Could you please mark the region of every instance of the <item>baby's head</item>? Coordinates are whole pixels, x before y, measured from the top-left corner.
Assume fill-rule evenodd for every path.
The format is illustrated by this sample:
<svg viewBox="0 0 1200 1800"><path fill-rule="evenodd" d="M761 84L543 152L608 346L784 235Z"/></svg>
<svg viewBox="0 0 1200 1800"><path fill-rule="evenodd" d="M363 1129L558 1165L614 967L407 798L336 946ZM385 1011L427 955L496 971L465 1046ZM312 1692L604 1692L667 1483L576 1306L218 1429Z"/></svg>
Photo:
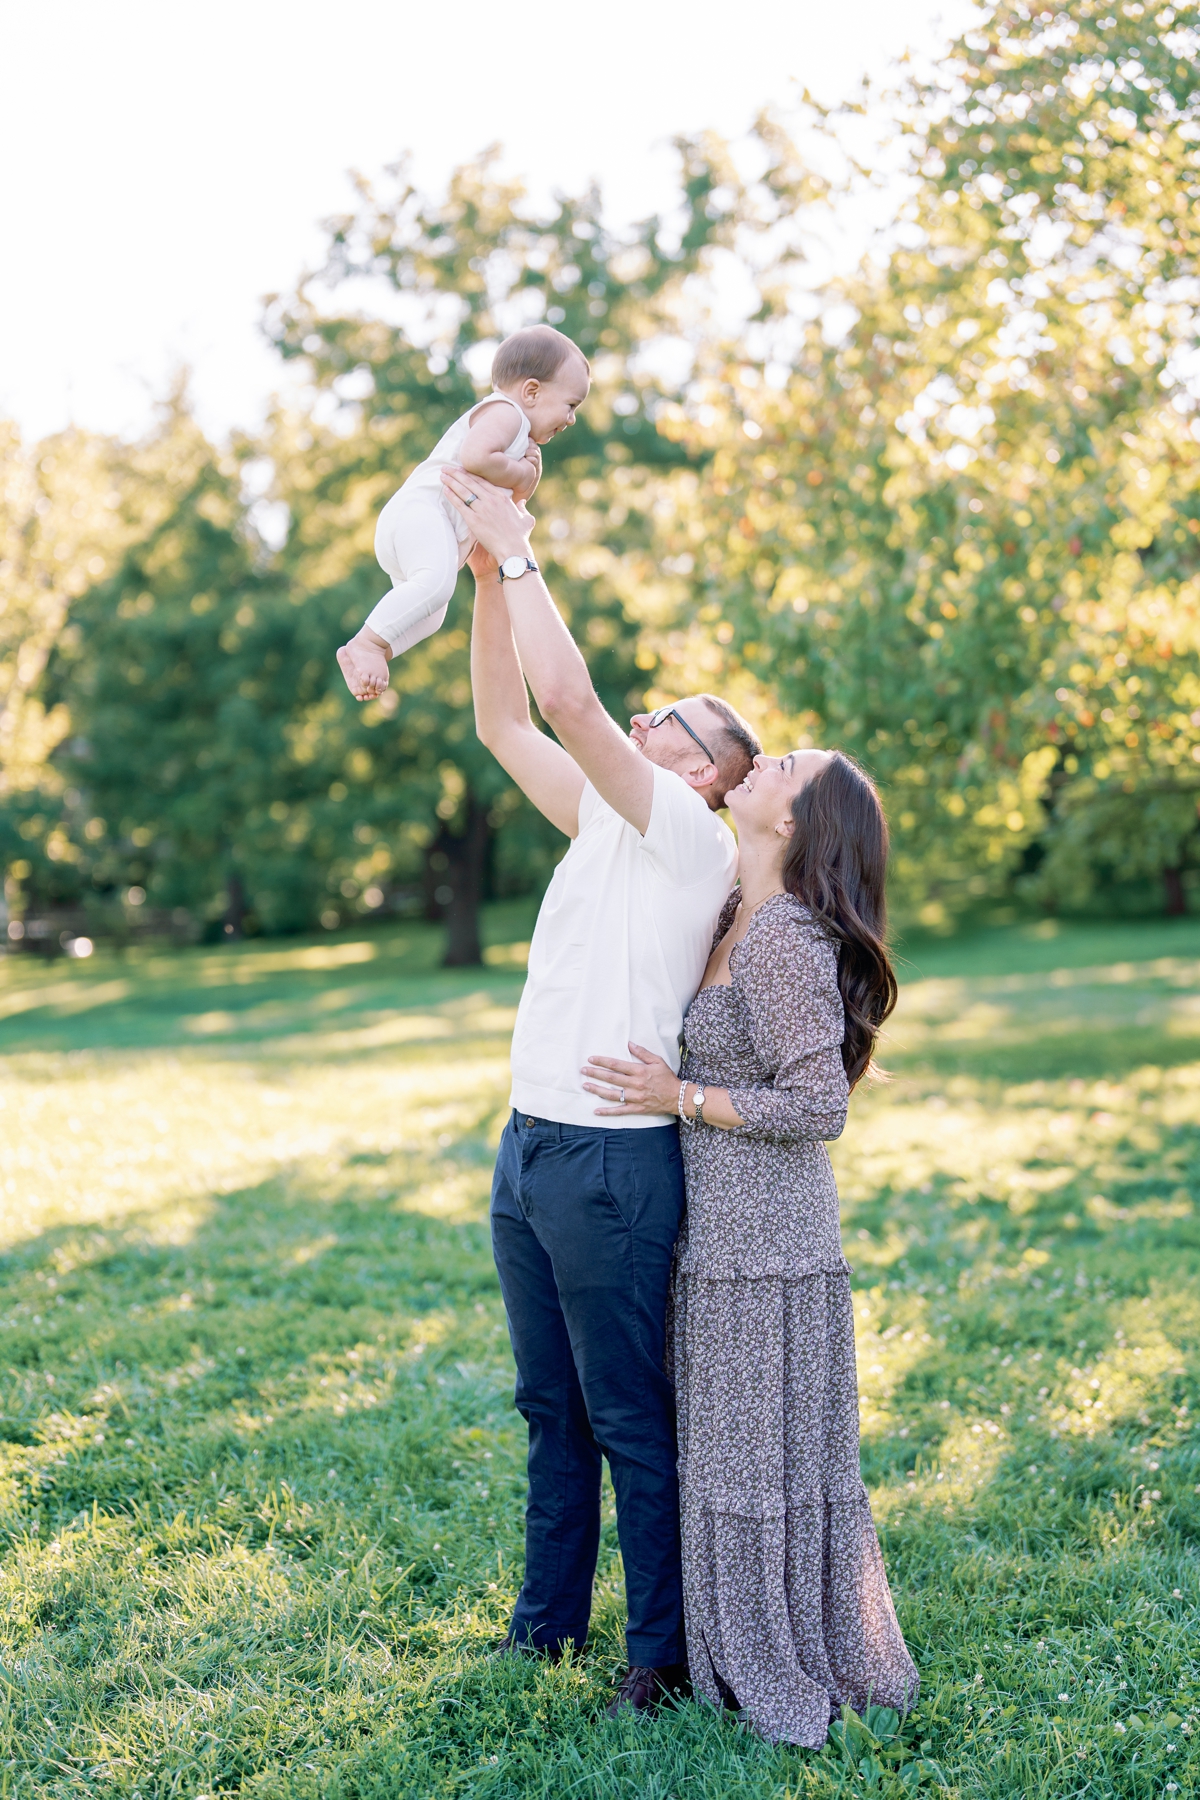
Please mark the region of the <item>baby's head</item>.
<svg viewBox="0 0 1200 1800"><path fill-rule="evenodd" d="M575 422L576 410L586 398L590 387L590 366L580 349L566 336L548 325L538 325L516 331L500 343L493 362L492 379L494 388L515 400L529 418L532 438L541 445Z"/></svg>

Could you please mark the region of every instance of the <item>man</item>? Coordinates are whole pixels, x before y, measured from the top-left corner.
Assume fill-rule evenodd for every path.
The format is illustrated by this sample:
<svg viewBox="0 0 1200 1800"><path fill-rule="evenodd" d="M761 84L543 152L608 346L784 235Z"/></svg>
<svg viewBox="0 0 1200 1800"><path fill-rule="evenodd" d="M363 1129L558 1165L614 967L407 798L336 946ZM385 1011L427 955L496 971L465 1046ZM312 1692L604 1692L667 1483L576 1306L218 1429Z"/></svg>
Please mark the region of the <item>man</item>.
<svg viewBox="0 0 1200 1800"><path fill-rule="evenodd" d="M682 1016L703 975L715 920L736 876L736 845L717 812L761 748L743 720L719 699L703 694L634 718L627 738L605 711L528 549L529 519L505 491L449 469L442 478L476 538L472 675L478 736L529 798L573 842L550 884L538 917L513 1041L511 1114L500 1145L492 1192L493 1242L518 1373L515 1402L530 1426L525 1576L505 1648L559 1653L586 1640L599 1538L601 1455L609 1459L626 1580L628 1673L611 1707L643 1710L686 1682L673 1395L663 1369L667 1286L684 1199L677 1123L644 1115L598 1118L581 1073L591 1053L627 1056L633 1042L677 1065ZM526 680L558 743L532 724Z"/></svg>

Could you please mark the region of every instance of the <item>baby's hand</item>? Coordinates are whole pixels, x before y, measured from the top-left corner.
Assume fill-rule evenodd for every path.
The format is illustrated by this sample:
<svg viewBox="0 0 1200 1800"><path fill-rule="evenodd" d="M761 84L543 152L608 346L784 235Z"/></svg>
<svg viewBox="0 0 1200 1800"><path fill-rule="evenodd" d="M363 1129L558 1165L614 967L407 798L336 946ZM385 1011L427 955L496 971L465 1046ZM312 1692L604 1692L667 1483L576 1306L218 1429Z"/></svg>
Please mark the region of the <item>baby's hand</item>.
<svg viewBox="0 0 1200 1800"><path fill-rule="evenodd" d="M540 480L542 472L542 459L540 446L531 439L521 460L529 466L529 472L513 490L513 497L518 504L531 497Z"/></svg>
<svg viewBox="0 0 1200 1800"><path fill-rule="evenodd" d="M365 626L350 641L337 650L337 659L350 692L358 701L367 701L378 697L389 684L388 649L386 642Z"/></svg>

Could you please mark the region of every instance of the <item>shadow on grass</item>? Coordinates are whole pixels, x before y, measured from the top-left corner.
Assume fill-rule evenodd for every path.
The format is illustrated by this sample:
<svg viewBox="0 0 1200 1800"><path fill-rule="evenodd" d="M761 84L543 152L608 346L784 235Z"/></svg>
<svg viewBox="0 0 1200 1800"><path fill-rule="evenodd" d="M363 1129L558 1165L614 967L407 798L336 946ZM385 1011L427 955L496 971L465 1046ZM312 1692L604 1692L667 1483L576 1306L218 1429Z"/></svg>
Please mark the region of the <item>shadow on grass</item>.
<svg viewBox="0 0 1200 1800"><path fill-rule="evenodd" d="M948 937L909 932L897 944L897 958L902 984L921 980L1052 972L1061 968L1081 968L1162 957L1200 958L1200 919L1187 917L1118 921L1067 921L1045 918L997 928L971 929L969 925Z"/></svg>
<svg viewBox="0 0 1200 1800"><path fill-rule="evenodd" d="M90 998L87 988L69 990L63 1000L47 999L39 1008L7 1018L0 1027L0 1055L113 1050L151 1051L170 1048L216 1048L246 1052L312 1034L326 1040L330 1034L368 1030L400 1015L426 1012L444 1017L468 1001L512 1011L520 998L521 975L477 970L440 972L429 977L381 973L377 980L342 984L335 990L318 974L240 986L179 987L156 994L143 987L127 995L122 978L95 984ZM429 1041L444 1042L446 1033L431 1033ZM324 1041L318 1048L323 1058L332 1053ZM298 1045L292 1040L286 1053L296 1055ZM378 1049L377 1041L363 1048Z"/></svg>
<svg viewBox="0 0 1200 1800"><path fill-rule="evenodd" d="M651 1724L608 1726L600 1715L608 1677L620 1661L620 1594L609 1577L589 1654L574 1668L498 1667L483 1654L499 1635L519 1572L523 1431L510 1406L511 1373L483 1222L436 1220L414 1209L428 1183L426 1165L373 1153L348 1162L343 1185L322 1197L320 1172L302 1172L197 1203L191 1235L162 1243L160 1218L43 1233L0 1263L7 1310L9 1538L23 1576L2 1635L17 1658L38 1658L38 1706L52 1715L69 1693L98 1700L119 1664L169 1707L173 1696L206 1694L222 1722L219 1746L182 1719L170 1769L266 1796L431 1794L456 1781L491 1797L672 1794L835 1795L851 1774L833 1748L819 1758L767 1745L692 1704ZM1032 1785L1037 1761L1098 1731L1096 1709L1067 1718L1050 1690L1084 1691L1085 1665L1135 1678L1152 1697L1188 1656L1185 1610L1170 1597L1197 1530L1182 1493L1188 1452L1173 1424L1177 1375L1162 1360L1090 1439L1083 1424L1090 1372L1134 1318L1164 1241L1151 1221L1119 1232L1126 1291L1113 1290L1112 1233L1094 1229L1075 1246L1064 1293L1034 1289L1019 1248L1050 1219L994 1214L987 1251L962 1261L967 1279L933 1316L930 1279L948 1273L945 1250L979 1211L939 1193L879 1197L918 1224L903 1280L877 1298L881 1334L932 1328L891 1393L892 1433L863 1447L901 1616L926 1682L910 1738L947 1763L964 1792L1058 1794L1075 1788ZM58 1743L39 1724L20 1754L35 1791L48 1792ZM1186 1325L1179 1293L1161 1281L1141 1324ZM1118 1794L1138 1791L1115 1738L1095 1772ZM263 1684L289 1699L265 1738L250 1733ZM1150 1460L1168 1504L1143 1509ZM978 1470L957 1467L979 1424ZM1003 1716L1020 1694L1021 1732Z"/></svg>
<svg viewBox="0 0 1200 1800"><path fill-rule="evenodd" d="M484 955L500 962L457 971L439 968L445 937L438 925L382 925L362 932L307 939L262 940L178 951L144 947L122 952L104 948L87 963L47 962L27 957L0 959L0 1054L91 1049L151 1049L207 1042L259 1043L289 1032L351 1028L395 1009L438 1007L481 991L497 1004L515 1005L523 979L517 954L532 929L531 902L496 903L483 909Z"/></svg>
<svg viewBox="0 0 1200 1800"><path fill-rule="evenodd" d="M9 1443L9 1475L54 1521L79 1508L174 1507L200 1477L287 1476L297 1492L338 1472L338 1480L423 1483L456 1430L478 1422L481 1407L495 1414L512 1382L486 1225L480 1221L445 1222L411 1207L429 1172L409 1156L407 1177L380 1193L354 1190L354 1174L340 1192L322 1199L300 1172L191 1203L165 1243L162 1213L103 1227L69 1226L32 1238L0 1260L0 1288L6 1313L0 1347L8 1376L1 1436Z"/></svg>
<svg viewBox="0 0 1200 1800"><path fill-rule="evenodd" d="M0 1520L8 1532L0 1647L10 1700L0 1750L14 1795L242 1793L321 1800L462 1794L620 1800L817 1800L858 1789L903 1800L897 1776L765 1745L695 1705L652 1722L606 1724L602 1705L622 1652L620 1575L609 1516L588 1655L565 1669L490 1662L520 1575L524 1429L511 1406L511 1362L479 1204L491 1152L481 1122L443 1154L369 1146L105 1227L80 1226L32 1236L0 1264L8 1443L0 1447ZM864 1459L901 1620L922 1671L923 1695L911 1729L964 1800L1051 1800L1087 1792L1138 1800L1178 1778L1183 1725L1200 1707L1190 1633L1197 1601L1197 1405L1200 1137L1189 1079L1173 1072L1196 1048L1161 1032L1077 1024L1073 988L1043 1036L948 1044L937 1023L890 1093L860 1104L838 1156L855 1282L864 1406ZM334 967L299 986L228 982L174 1006L255 995L242 1040L213 1036L212 1049L278 1055L284 1027L326 1059L329 1030L360 1028L371 984ZM464 995L515 993L515 981L406 974L389 993L458 1021ZM399 1049L460 1067L465 1040L425 1037ZM136 1019L139 1049L167 1014L162 991Z"/></svg>
<svg viewBox="0 0 1200 1800"><path fill-rule="evenodd" d="M887 1054L888 1066L900 1073L927 1071L944 1079L959 1077L996 1084L1024 1084L1040 1081L1119 1079L1145 1067L1182 1068L1200 1060L1200 1033L1165 1037L1160 1029L1134 1027L1123 1030L1086 1029L1032 1034L1009 1042L997 1041L924 1044L917 1050L907 1051L899 1044Z"/></svg>

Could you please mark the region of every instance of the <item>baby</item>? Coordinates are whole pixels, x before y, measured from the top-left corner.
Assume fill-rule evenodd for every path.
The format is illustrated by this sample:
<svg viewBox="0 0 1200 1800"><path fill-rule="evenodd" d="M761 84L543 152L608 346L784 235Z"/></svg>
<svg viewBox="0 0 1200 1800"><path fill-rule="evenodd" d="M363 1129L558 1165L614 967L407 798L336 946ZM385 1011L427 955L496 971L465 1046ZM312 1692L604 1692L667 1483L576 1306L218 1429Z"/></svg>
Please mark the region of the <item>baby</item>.
<svg viewBox="0 0 1200 1800"><path fill-rule="evenodd" d="M450 464L512 491L514 503L521 505L533 494L541 474L540 446L571 425L590 388L590 367L582 352L566 336L549 326L539 325L513 332L498 348L492 366L493 391L450 426L427 459L419 464L385 506L377 524L374 551L393 584L358 633L336 653L350 692L360 701L374 699L389 683L388 660L437 631L444 619L459 571L475 544L467 525L444 494L439 470Z"/></svg>

